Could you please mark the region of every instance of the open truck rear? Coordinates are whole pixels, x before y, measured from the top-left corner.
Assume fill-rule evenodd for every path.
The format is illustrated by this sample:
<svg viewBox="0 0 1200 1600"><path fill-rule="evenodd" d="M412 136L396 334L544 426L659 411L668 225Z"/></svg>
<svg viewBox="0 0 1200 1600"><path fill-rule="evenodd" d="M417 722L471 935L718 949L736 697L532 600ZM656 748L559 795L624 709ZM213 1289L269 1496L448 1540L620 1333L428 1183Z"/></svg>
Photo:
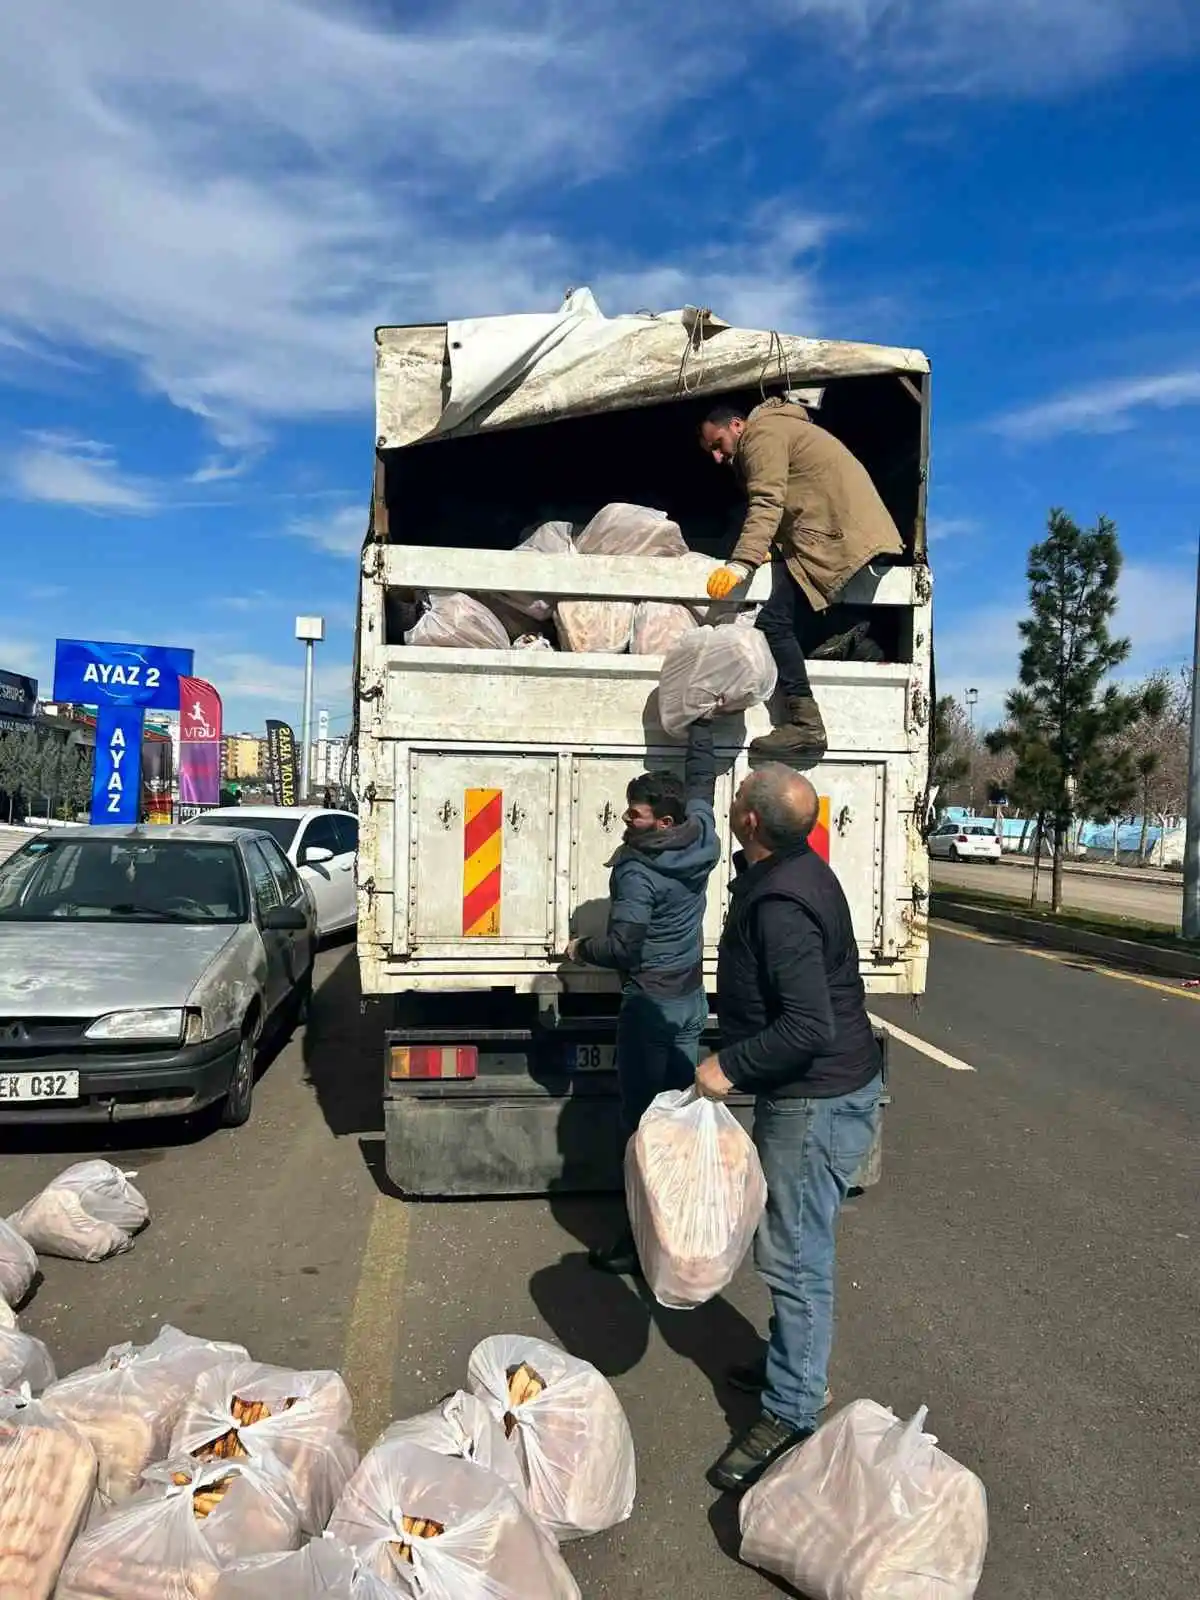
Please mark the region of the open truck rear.
<svg viewBox="0 0 1200 1600"><path fill-rule="evenodd" d="M551 516L582 520L613 500L660 508L679 523L691 549L726 555L741 514L738 487L696 448L698 419L721 399L745 405L784 391L820 403L815 416L866 464L905 539L906 557L862 572L842 600L866 606L887 663L812 662L811 677L829 732L829 754L811 774L822 800L815 840L840 876L851 906L869 993L921 994L927 964L925 820L931 716L931 581L924 540L930 399L928 360L917 351L732 329L703 311L606 319L578 295L555 317L509 317L376 331L376 458L369 531L362 557L356 664L356 753L360 816L358 951L364 1000L385 1009L384 1088L388 1173L408 1195L507 1194L614 1188L621 1182L613 1042L617 989L611 975L563 965L568 938L604 927L609 860L620 841L626 783L646 767L680 767L682 749L661 730L655 706L660 657L525 650L428 649L405 645L403 634L423 593L529 593L545 597L705 602L703 572L684 560L620 556L564 557L512 550L525 527ZM716 799L725 853L710 882L704 971L711 996L730 874L729 801L746 770L746 744L771 725L767 707L715 724L722 766ZM770 575L760 572L746 598L765 599Z"/></svg>

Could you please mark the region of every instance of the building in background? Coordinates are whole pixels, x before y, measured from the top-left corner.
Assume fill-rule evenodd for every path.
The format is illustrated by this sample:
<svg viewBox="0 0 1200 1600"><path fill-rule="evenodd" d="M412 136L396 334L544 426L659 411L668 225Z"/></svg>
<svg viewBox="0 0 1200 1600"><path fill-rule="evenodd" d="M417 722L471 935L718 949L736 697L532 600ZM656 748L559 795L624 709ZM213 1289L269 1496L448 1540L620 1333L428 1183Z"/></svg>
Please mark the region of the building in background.
<svg viewBox="0 0 1200 1600"><path fill-rule="evenodd" d="M265 738L261 735L242 732L226 734L222 740L222 778L225 783L261 780L265 775Z"/></svg>

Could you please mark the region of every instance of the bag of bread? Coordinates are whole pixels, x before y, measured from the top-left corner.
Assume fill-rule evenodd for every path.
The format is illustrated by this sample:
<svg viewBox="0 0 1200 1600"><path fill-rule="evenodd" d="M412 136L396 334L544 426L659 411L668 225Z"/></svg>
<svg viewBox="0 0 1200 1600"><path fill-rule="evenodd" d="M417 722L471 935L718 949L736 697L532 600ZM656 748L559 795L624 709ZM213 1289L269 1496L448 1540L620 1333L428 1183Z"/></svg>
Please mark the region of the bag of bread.
<svg viewBox="0 0 1200 1600"><path fill-rule="evenodd" d="M222 1568L234 1560L279 1550L296 1549L300 1542L299 1514L285 1477L277 1469L245 1461L199 1462L187 1457L157 1464L146 1471L144 1486L130 1500L96 1520L76 1542L63 1568L55 1600L160 1600L167 1596L198 1600L211 1594Z"/></svg>
<svg viewBox="0 0 1200 1600"><path fill-rule="evenodd" d="M328 1534L305 1543L299 1550L245 1558L229 1565L220 1575L211 1600L372 1600L394 1600L395 1590L389 1590L363 1570L355 1554Z"/></svg>
<svg viewBox="0 0 1200 1600"><path fill-rule="evenodd" d="M0 1331L15 1331L19 1328L16 1314L5 1300L0 1297Z"/></svg>
<svg viewBox="0 0 1200 1600"><path fill-rule="evenodd" d="M329 1524L329 1533L356 1551L369 1571L401 1592L430 1600L458 1600L471 1594L487 1600L579 1600L579 1591L552 1538L537 1523L498 1476L471 1462L444 1456L404 1440L392 1440L369 1451L340 1498Z"/></svg>
<svg viewBox="0 0 1200 1600"><path fill-rule="evenodd" d="M533 528L514 546L516 552L529 551L548 554L571 555L575 553L572 537L573 524L565 521L547 521ZM489 606L498 601L501 606L540 623L548 622L554 613L555 600L522 593L504 593L494 596L488 595L483 597Z"/></svg>
<svg viewBox="0 0 1200 1600"><path fill-rule="evenodd" d="M96 1461L90 1446L75 1430L26 1395L0 1394L0 1595L6 1600L51 1600L64 1561L89 1511L96 1481Z"/></svg>
<svg viewBox="0 0 1200 1600"><path fill-rule="evenodd" d="M661 1306L687 1310L709 1301L729 1284L749 1249L766 1205L766 1183L753 1141L728 1107L687 1090L665 1092L655 1097L625 1149L625 1188L630 1220L647 1283Z"/></svg>
<svg viewBox="0 0 1200 1600"><path fill-rule="evenodd" d="M97 1261L131 1248L134 1236L149 1220L149 1206L132 1182L137 1172L125 1172L105 1160L89 1160L68 1167L8 1221L36 1252L76 1260Z"/></svg>
<svg viewBox="0 0 1200 1600"><path fill-rule="evenodd" d="M417 647L457 649L509 649L510 633L497 616L480 600L462 593L438 594L431 595L427 609L414 626L404 633L404 644Z"/></svg>
<svg viewBox="0 0 1200 1600"><path fill-rule="evenodd" d="M10 1309L17 1307L29 1293L38 1272L38 1263L35 1251L14 1227L4 1219L0 1219L0 1305L0 1316L5 1306Z"/></svg>
<svg viewBox="0 0 1200 1600"><path fill-rule="evenodd" d="M195 1338L167 1324L150 1343L140 1347L127 1343L110 1348L101 1361L80 1369L53 1385L44 1397L47 1407L76 1426L90 1440L99 1462L98 1493L106 1506L124 1501L139 1488L143 1470L167 1455L173 1429L200 1376L211 1368L235 1361L249 1362L249 1354L242 1346Z"/></svg>
<svg viewBox="0 0 1200 1600"><path fill-rule="evenodd" d="M0 1390L16 1391L26 1384L32 1394L39 1395L50 1385L54 1384L56 1375L53 1359L43 1341L14 1329L0 1331Z"/></svg>
<svg viewBox="0 0 1200 1600"><path fill-rule="evenodd" d="M605 506L586 524L574 543L580 555L630 555L660 557L682 557L688 553L680 528L661 511L632 504L616 502ZM630 647L636 607L632 601L562 600L555 609L555 621L562 649L576 653L622 653Z"/></svg>
<svg viewBox="0 0 1200 1600"><path fill-rule="evenodd" d="M687 605L680 603L649 601L641 601L635 606L631 629L630 654L666 656L682 636L696 629L699 625L697 617Z"/></svg>
<svg viewBox="0 0 1200 1600"><path fill-rule="evenodd" d="M703 717L740 712L770 699L777 685L777 670L765 636L754 627L734 621L716 626L704 626L683 634L666 655L660 676L658 695L659 718L666 733L681 739L690 725Z"/></svg>
<svg viewBox="0 0 1200 1600"><path fill-rule="evenodd" d="M250 1362L235 1362L213 1367L200 1376L171 1436L170 1455L190 1455L199 1460L249 1459L254 1462L278 1465L290 1476L304 1531L312 1536L323 1529L334 1504L358 1462L350 1396L342 1379L335 1371L298 1371Z"/></svg>
<svg viewBox="0 0 1200 1600"><path fill-rule="evenodd" d="M535 1517L561 1541L610 1529L631 1516L636 1490L634 1444L626 1417L611 1385L596 1368L545 1341L525 1336L494 1336L479 1343L469 1359L468 1386L502 1424L515 1449L528 1489L528 1504Z"/></svg>
<svg viewBox="0 0 1200 1600"><path fill-rule="evenodd" d="M468 1460L498 1475L524 1505L527 1499L526 1485L515 1451L501 1424L475 1395L460 1390L447 1398L434 1410L392 1424L380 1437L375 1448L401 1442L412 1443L442 1455Z"/></svg>
<svg viewBox="0 0 1200 1600"><path fill-rule="evenodd" d="M985 1489L976 1475L936 1447L936 1438L923 1432L927 1411L923 1406L907 1424L873 1400L857 1400L826 1422L811 1438L776 1462L740 1503L741 1560L782 1578L816 1600L971 1600L983 1570L988 1528Z"/></svg>

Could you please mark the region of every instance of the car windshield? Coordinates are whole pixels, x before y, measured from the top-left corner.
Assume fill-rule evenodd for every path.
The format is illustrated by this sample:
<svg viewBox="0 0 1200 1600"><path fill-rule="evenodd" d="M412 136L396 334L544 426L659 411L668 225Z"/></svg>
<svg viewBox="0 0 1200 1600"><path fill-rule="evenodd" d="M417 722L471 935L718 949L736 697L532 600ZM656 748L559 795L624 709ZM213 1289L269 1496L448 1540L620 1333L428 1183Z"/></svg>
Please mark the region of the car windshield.
<svg viewBox="0 0 1200 1600"><path fill-rule="evenodd" d="M200 815L190 822L188 826L210 826L231 827L269 834L286 853L294 841L299 825L299 819L273 816L240 816L236 813L214 812Z"/></svg>
<svg viewBox="0 0 1200 1600"><path fill-rule="evenodd" d="M0 922L59 920L187 924L240 923L248 917L243 875L236 850L231 844L148 838L134 840L41 838L31 841L0 866Z"/></svg>

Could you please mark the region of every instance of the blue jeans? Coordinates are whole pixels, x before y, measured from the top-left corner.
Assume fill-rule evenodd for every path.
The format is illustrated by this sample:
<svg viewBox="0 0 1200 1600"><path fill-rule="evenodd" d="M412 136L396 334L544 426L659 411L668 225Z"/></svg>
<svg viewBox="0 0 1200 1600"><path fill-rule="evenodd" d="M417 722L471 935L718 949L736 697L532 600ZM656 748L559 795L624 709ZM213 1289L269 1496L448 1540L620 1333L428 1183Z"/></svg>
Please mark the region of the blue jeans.
<svg viewBox="0 0 1200 1600"><path fill-rule="evenodd" d="M798 1429L814 1429L824 1400L833 1330L836 1219L871 1144L878 1120L882 1078L878 1076L853 1094L830 1098L760 1097L755 1110L754 1137L767 1181L768 1205L755 1241L755 1263L771 1294L772 1304L763 1410Z"/></svg>
<svg viewBox="0 0 1200 1600"><path fill-rule="evenodd" d="M708 1016L707 996L703 988L681 997L658 997L630 987L624 991L618 1017L616 1056L625 1136L631 1136L654 1097L667 1090L686 1089L694 1083L701 1036Z"/></svg>

